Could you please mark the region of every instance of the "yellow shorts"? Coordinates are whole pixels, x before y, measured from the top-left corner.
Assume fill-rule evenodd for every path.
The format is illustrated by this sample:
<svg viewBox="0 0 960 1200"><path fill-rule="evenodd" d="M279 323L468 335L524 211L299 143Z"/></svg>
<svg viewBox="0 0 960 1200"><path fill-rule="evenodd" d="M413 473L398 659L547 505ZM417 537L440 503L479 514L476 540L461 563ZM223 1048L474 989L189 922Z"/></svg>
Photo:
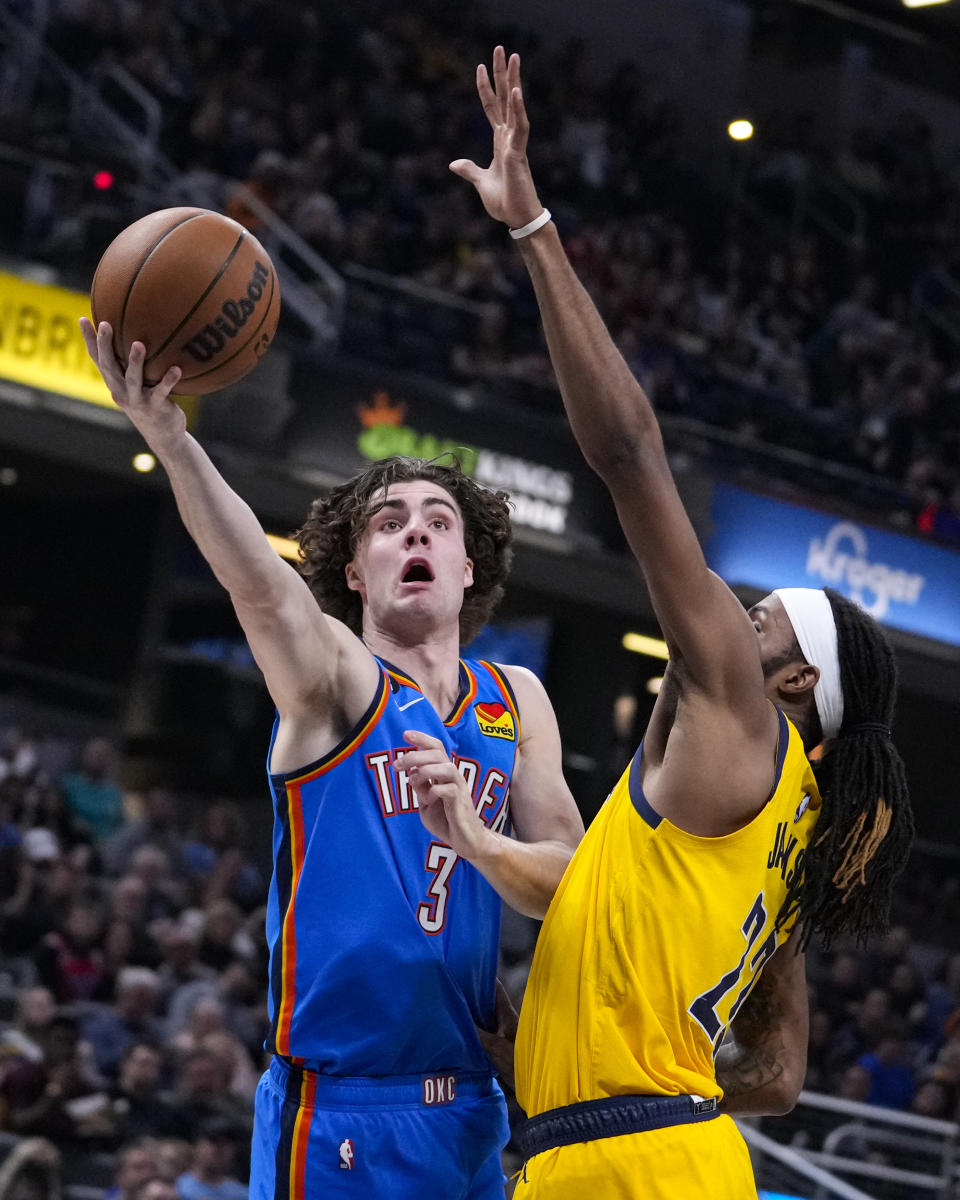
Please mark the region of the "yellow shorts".
<svg viewBox="0 0 960 1200"><path fill-rule="evenodd" d="M528 1159L515 1187L514 1200L705 1200L757 1200L757 1190L747 1147L730 1116L722 1115L713 1120L600 1139L552 1149Z"/></svg>

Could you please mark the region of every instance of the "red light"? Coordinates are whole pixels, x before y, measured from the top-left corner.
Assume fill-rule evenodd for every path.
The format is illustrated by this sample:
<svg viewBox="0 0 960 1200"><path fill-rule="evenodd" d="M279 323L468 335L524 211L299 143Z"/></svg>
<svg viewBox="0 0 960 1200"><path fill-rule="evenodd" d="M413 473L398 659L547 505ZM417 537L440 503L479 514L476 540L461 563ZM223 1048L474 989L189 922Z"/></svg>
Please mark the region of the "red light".
<svg viewBox="0 0 960 1200"><path fill-rule="evenodd" d="M100 170L95 173L92 180L94 185L98 190L105 191L113 187L115 180L114 176L110 171L104 170Z"/></svg>

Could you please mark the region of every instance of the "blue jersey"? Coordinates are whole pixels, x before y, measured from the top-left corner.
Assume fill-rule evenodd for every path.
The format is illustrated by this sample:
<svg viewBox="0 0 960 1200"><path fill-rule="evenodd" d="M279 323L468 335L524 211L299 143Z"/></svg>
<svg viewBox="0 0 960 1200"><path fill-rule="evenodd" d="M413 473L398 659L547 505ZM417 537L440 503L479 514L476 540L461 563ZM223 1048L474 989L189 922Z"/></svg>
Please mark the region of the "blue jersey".
<svg viewBox="0 0 960 1200"><path fill-rule="evenodd" d="M494 831L509 832L508 792L521 730L515 698L500 669L480 661L460 661L460 694L452 712L443 720L413 680L380 659L381 677L370 707L355 729L329 754L298 771L269 775L274 801L274 871L268 899L267 932L270 949L269 1009L272 1025L268 1048L325 1074L350 1076L419 1074L443 1070L490 1070L474 1026L492 1026L501 913L500 897L476 869L431 835L420 819L417 798L404 773L393 765L398 752L411 748L401 733L413 728L439 738L469 785L479 815Z"/></svg>

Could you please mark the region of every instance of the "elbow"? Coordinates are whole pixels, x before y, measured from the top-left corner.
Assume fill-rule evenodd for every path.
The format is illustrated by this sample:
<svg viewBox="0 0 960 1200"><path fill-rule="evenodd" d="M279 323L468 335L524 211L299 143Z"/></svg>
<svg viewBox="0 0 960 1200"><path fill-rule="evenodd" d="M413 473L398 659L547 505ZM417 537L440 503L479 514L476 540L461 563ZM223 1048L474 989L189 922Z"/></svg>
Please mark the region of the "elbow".
<svg viewBox="0 0 960 1200"><path fill-rule="evenodd" d="M800 1069L786 1070L769 1090L769 1102L768 1113L772 1116L785 1116L792 1112L796 1105L803 1086L804 1070Z"/></svg>
<svg viewBox="0 0 960 1200"><path fill-rule="evenodd" d="M591 444L582 441L581 448L590 467L611 489L624 482L632 489L646 476L663 468L666 461L660 430L655 421L639 421L637 426L598 431Z"/></svg>

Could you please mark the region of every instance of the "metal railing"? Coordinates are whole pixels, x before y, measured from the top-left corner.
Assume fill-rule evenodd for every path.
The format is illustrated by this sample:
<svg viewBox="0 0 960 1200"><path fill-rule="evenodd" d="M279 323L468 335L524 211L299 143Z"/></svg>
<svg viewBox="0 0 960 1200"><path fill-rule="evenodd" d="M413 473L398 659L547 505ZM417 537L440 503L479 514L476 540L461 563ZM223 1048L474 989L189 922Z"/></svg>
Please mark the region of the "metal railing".
<svg viewBox="0 0 960 1200"><path fill-rule="evenodd" d="M862 1183L879 1200L951 1200L957 1180L958 1127L955 1123L803 1090L791 1116L764 1124L762 1133L745 1122L741 1129L751 1148L761 1149L760 1163L769 1157L814 1181L814 1169L826 1175L813 1192L811 1200L828 1200L850 1194L839 1187L853 1188Z"/></svg>
<svg viewBox="0 0 960 1200"><path fill-rule="evenodd" d="M746 1122L738 1122L738 1127L751 1152L755 1173L761 1186L768 1185L794 1187L812 1184L815 1192L814 1200L875 1200L870 1195L845 1182L837 1176L812 1162L801 1152L791 1147L781 1144ZM768 1178L773 1174L770 1170L770 1163L776 1164L780 1169L773 1178Z"/></svg>
<svg viewBox="0 0 960 1200"><path fill-rule="evenodd" d="M66 91L66 131L88 154L91 144L108 145L112 154L121 156L133 167L134 181L111 201L117 213L117 231L130 221L154 209L184 203L222 209L231 195L238 194L260 222L278 273L285 305L305 326L315 344L325 346L336 340L342 319L345 289L344 281L317 252L241 182L219 179L212 189L199 193L196 179L186 175L162 152L163 109L156 97L120 65L104 61L92 74L92 82L82 77L42 43L47 26L46 0L38 0L33 22L24 22L0 1L0 31L6 44L0 88L15 91L21 104L29 105L29 89L17 81L15 69L7 80L7 64L27 60L40 64L44 73ZM106 202L70 214L74 224L103 215ZM108 96L111 91L137 114L134 123L118 112ZM43 156L37 155L37 169L44 169Z"/></svg>

